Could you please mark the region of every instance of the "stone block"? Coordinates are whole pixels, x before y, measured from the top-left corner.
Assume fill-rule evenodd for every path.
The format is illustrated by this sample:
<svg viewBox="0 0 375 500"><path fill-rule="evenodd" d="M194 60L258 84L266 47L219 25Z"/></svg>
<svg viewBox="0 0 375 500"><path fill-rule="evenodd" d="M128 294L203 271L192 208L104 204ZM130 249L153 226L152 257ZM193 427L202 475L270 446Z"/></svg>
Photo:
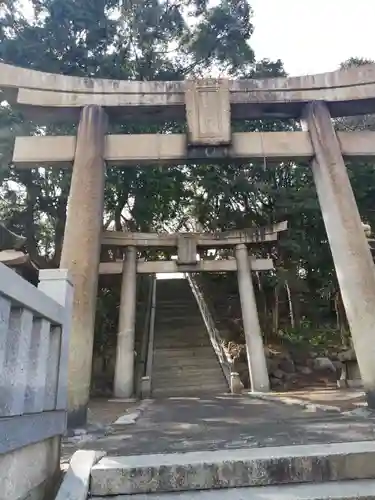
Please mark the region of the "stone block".
<svg viewBox="0 0 375 500"><path fill-rule="evenodd" d="M103 458L92 470L91 491L94 496L139 494L244 487L278 485L288 483L320 483L326 481L333 481L375 478L375 443L370 441L345 443L276 447L206 452L192 452L181 454L166 454Z"/></svg>
<svg viewBox="0 0 375 500"><path fill-rule="evenodd" d="M14 451L10 453L0 456L0 481L1 485L0 496L0 500L16 500L25 499L42 500L48 488L56 477L59 470L59 449L60 439L56 437Z"/></svg>
<svg viewBox="0 0 375 500"><path fill-rule="evenodd" d="M30 351L26 393L25 408L25 413L42 412L44 408L44 401L47 378L47 364L49 355L50 345L51 325L49 321L42 319L35 319L33 325Z"/></svg>
<svg viewBox="0 0 375 500"><path fill-rule="evenodd" d="M33 314L30 310L21 308L12 308L10 312L9 321L9 328L6 336L4 358L0 371L0 416L4 416L21 415L24 411L29 360L31 339L33 324Z"/></svg>
<svg viewBox="0 0 375 500"><path fill-rule="evenodd" d="M261 487L237 488L218 490L201 491L178 493L174 494L166 493L152 495L152 500L263 500L371 500L375 499L375 481L371 480L361 480L359 481L336 481L314 484L288 484L279 486ZM124 495L113 497L113 500L150 500L150 495ZM94 497L93 500L99 500L99 497Z"/></svg>
<svg viewBox="0 0 375 500"><path fill-rule="evenodd" d="M70 462L69 468L60 487L55 500L86 500L89 489L91 468L105 455L105 452L100 451L80 450L75 452Z"/></svg>

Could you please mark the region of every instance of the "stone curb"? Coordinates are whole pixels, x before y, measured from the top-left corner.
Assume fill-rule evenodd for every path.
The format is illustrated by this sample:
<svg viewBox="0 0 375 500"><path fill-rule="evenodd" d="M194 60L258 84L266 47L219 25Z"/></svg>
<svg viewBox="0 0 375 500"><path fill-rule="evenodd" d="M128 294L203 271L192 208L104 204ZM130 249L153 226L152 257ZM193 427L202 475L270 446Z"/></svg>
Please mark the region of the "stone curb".
<svg viewBox="0 0 375 500"><path fill-rule="evenodd" d="M141 402L139 406L134 412L127 414L125 414L117 419L117 420L110 425L113 427L117 427L135 424L138 419L148 407L149 407L153 400L147 399L146 399Z"/></svg>
<svg viewBox="0 0 375 500"><path fill-rule="evenodd" d="M69 467L64 477L56 497L55 500L86 500L88 495L90 484L90 476L92 467L107 454L102 451L80 450L74 453L70 461Z"/></svg>
<svg viewBox="0 0 375 500"><path fill-rule="evenodd" d="M258 399L266 401L275 402L280 404L291 405L295 405L311 410L315 411L320 410L327 412L331 412L342 413L341 407L320 404L308 402L302 399L280 396L274 394L262 393L251 392L247 392L244 394L254 399Z"/></svg>
<svg viewBox="0 0 375 500"><path fill-rule="evenodd" d="M264 500L375 500L375 480L359 480L357 481L346 481L311 484L298 484L264 487L234 488L230 489L173 493L152 494L152 500ZM123 495L110 498L112 500L150 500L150 495L146 494L139 495ZM102 497L93 497L93 500L103 500Z"/></svg>
<svg viewBox="0 0 375 500"><path fill-rule="evenodd" d="M274 447L207 452L195 452L103 458L91 471L91 492L93 496L122 495L204 490L246 487L279 485L287 483L323 483L329 481L368 479L375 479L375 441Z"/></svg>

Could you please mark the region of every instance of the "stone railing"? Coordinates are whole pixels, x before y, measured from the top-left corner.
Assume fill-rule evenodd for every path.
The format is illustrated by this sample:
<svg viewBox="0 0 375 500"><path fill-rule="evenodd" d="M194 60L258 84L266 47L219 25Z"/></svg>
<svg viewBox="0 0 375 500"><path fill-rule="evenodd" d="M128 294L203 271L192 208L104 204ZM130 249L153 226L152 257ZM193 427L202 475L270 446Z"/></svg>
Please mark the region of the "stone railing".
<svg viewBox="0 0 375 500"><path fill-rule="evenodd" d="M228 388L232 390L232 374L233 360L229 354L225 349L223 343L223 339L221 338L219 330L217 329L213 318L199 286L194 276L190 274L186 274L189 283L198 305L210 338L211 342L219 361L228 384Z"/></svg>
<svg viewBox="0 0 375 500"><path fill-rule="evenodd" d="M68 350L73 290L66 270L45 270L40 272L40 281L38 289L30 284L9 268L0 263L0 470L1 498L12 500L30 498L37 500L44 498L59 472L60 438L66 429Z"/></svg>

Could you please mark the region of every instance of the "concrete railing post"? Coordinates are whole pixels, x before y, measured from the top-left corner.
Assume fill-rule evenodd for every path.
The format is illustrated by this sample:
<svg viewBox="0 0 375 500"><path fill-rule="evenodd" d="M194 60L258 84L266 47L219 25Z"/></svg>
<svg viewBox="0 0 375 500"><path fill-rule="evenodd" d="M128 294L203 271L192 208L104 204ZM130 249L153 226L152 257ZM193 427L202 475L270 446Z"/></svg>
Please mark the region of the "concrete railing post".
<svg viewBox="0 0 375 500"><path fill-rule="evenodd" d="M73 298L73 285L68 271L64 269L51 269L49 270L41 270L39 274L39 283L38 288L47 295L63 306L65 311L65 318L62 327L59 358L58 363L58 381L57 388L56 409L67 410L67 404L68 374L69 352L69 344L71 331Z"/></svg>
<svg viewBox="0 0 375 500"><path fill-rule="evenodd" d="M374 340L375 326L375 270L369 246L362 225L358 209L341 151L328 108L323 102L314 102L307 105L303 120L304 129L308 130L315 154L312 164L313 175L336 271L337 276L359 366L369 406L375 409L375 344Z"/></svg>
<svg viewBox="0 0 375 500"><path fill-rule="evenodd" d="M107 116L101 107L95 105L85 106L82 112L78 130L75 155L68 206L68 210L60 268L68 269L71 275L74 288L72 323L69 357L68 392L69 426L80 425L85 422L90 389L93 344L99 267L104 200L105 170L104 158L105 148L105 136L107 128Z"/></svg>
<svg viewBox="0 0 375 500"><path fill-rule="evenodd" d="M255 294L251 274L248 251L245 244L240 244L236 246L236 255L238 274L238 282L244 330L246 341L247 356L251 386L252 392L265 392L269 391L269 380L264 350L263 341L258 315Z"/></svg>
<svg viewBox="0 0 375 500"><path fill-rule="evenodd" d="M137 257L136 247L127 247L123 267L119 319L119 326L117 342L116 360L114 386L114 396L118 398L131 398L134 388L134 347L135 325L136 297L136 276L137 272L136 267L136 255Z"/></svg>

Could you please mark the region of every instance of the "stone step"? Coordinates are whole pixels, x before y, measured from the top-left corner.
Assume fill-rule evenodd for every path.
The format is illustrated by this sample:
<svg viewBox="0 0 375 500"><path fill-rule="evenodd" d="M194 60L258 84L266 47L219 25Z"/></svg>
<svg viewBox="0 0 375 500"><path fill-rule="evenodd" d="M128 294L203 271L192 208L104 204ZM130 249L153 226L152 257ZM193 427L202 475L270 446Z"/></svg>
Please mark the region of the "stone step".
<svg viewBox="0 0 375 500"><path fill-rule="evenodd" d="M153 366L153 376L167 374L173 375L176 373L184 373L187 375L198 372L198 373L202 373L208 370L210 371L219 370L221 374L221 368L217 362L210 362L209 364L205 363L201 363L191 364L183 363L177 364L177 363L173 366L160 363L160 364L155 363Z"/></svg>
<svg viewBox="0 0 375 500"><path fill-rule="evenodd" d="M161 375L158 373L154 373L151 378L154 388L164 387L164 385L176 387L189 386L198 386L205 387L215 385L220 385L224 384L224 376L222 372L218 371L211 373L197 371L186 374L180 374L182 375L175 374L170 376L169 378L165 375Z"/></svg>
<svg viewBox="0 0 375 500"><path fill-rule="evenodd" d="M210 343L210 339L208 333L202 329L200 329L194 333L188 330L182 330L176 329L172 330L166 329L163 331L158 332L155 338L154 342L157 342L161 340L168 340L175 341L173 340L191 341L198 340L200 341L205 340Z"/></svg>
<svg viewBox="0 0 375 500"><path fill-rule="evenodd" d="M188 397L207 398L207 397L211 398L214 396L229 394L229 390L227 386L222 385L206 386L202 387L202 385L198 386L191 387L187 385L182 387L170 388L166 386L162 388L152 388L152 397L156 399L181 398Z"/></svg>
<svg viewBox="0 0 375 500"><path fill-rule="evenodd" d="M188 328L184 328L180 329L178 326L171 329L168 327L160 327L159 325L158 330L160 331L156 331L154 340L157 341L164 338L168 337L172 339L180 339L184 340L184 339L192 341L197 338L200 339L204 338L209 340L209 334L205 331L203 327L197 326L191 326Z"/></svg>
<svg viewBox="0 0 375 500"><path fill-rule="evenodd" d="M169 316L178 317L185 317L189 315L199 317L201 317L201 313L200 313L199 309L196 308L190 305L189 306L183 307L161 307L157 309L156 314L156 318Z"/></svg>
<svg viewBox="0 0 375 500"><path fill-rule="evenodd" d="M183 339L192 340L197 338L201 339L203 338L209 340L209 336L207 332L202 328L190 327L188 328L172 328L174 329L167 328L163 328L156 332L155 337L155 341L165 338L178 339Z"/></svg>
<svg viewBox="0 0 375 500"><path fill-rule="evenodd" d="M155 339L162 338L169 334L170 337L193 339L196 337L204 337L209 338L209 336L204 326L205 325L198 324L192 325L189 320L188 323L182 320L174 325L162 324L156 325Z"/></svg>
<svg viewBox="0 0 375 500"><path fill-rule="evenodd" d="M176 370L171 370L159 369L156 367L152 374L152 380L159 380L166 379L170 373L169 382L175 378L178 380L183 379L184 376L188 379L192 377L214 377L216 371L216 380L221 380L220 376L224 379L223 373L220 367L216 368L211 368L206 371L200 367L194 368L189 369L189 372L184 370L180 372Z"/></svg>
<svg viewBox="0 0 375 500"><path fill-rule="evenodd" d="M208 338L191 338L193 339L180 338L182 339L170 337L172 338L161 338L154 342L154 349L174 349L181 348L179 349L187 348L191 348L195 347L197 348L202 347L200 348L210 347L209 340Z"/></svg>
<svg viewBox="0 0 375 500"><path fill-rule="evenodd" d="M375 480L357 480L355 481L334 481L311 484L289 484L277 486L236 488L226 489L176 493L167 493L144 495L124 495L118 496L116 500L124 500L132 498L135 500L375 500ZM93 497L93 500L100 500L99 497Z"/></svg>
<svg viewBox="0 0 375 500"><path fill-rule="evenodd" d="M201 348L208 347L208 344L206 340L198 341L200 340L187 342L185 341L178 341L170 340L172 341L165 340L167 341L160 341L156 342L154 346L155 350L160 349L164 350L176 348L182 348L180 349L194 347L198 349Z"/></svg>
<svg viewBox="0 0 375 500"><path fill-rule="evenodd" d="M187 322L187 320L180 320L176 325L166 324L160 324L156 325L155 334L155 338L162 336L168 333L171 335L181 336L186 336L190 338L196 335L203 335L209 337L205 326L202 322L198 325L192 325Z"/></svg>
<svg viewBox="0 0 375 500"><path fill-rule="evenodd" d="M178 301L182 302L186 300L192 300L194 297L191 290L190 289L182 288L184 289L175 290L177 289L161 290L162 289L157 290L156 298L157 302L160 301Z"/></svg>
<svg viewBox="0 0 375 500"><path fill-rule="evenodd" d="M167 366L162 364L154 366L154 370L153 374L175 374L173 373L180 374L189 374L193 372L199 371L203 373L213 372L218 370L222 371L218 361L214 360L209 363L201 362L203 363L195 363L190 364L184 363Z"/></svg>
<svg viewBox="0 0 375 500"><path fill-rule="evenodd" d="M155 349L154 356L155 360L156 358L167 357L168 359L177 358L182 358L186 359L197 358L208 358L215 355L215 353L212 346L208 346L196 347L192 346L187 348L172 348L174 347L163 349L161 348Z"/></svg>
<svg viewBox="0 0 375 500"><path fill-rule="evenodd" d="M338 481L375 478L375 441L274 447L218 451L192 452L180 454L165 454L119 457L106 457L93 467L91 473L91 492L92 496L143 494L216 489L280 485L300 483L309 483L310 490L315 485L332 481Z"/></svg>
<svg viewBox="0 0 375 500"><path fill-rule="evenodd" d="M203 318L199 315L195 313L194 314L190 313L186 314L175 314L167 313L163 315L160 314L156 316L155 321L156 325L160 324L164 324L168 325L169 324L178 323L179 326L188 324L186 322L188 320L190 325L200 324L204 325Z"/></svg>
<svg viewBox="0 0 375 500"><path fill-rule="evenodd" d="M208 385L196 384L192 386L187 384L185 385L181 385L174 387L169 387L168 385L164 385L160 387L152 388L151 392L154 399L164 399L172 397L200 397L210 395L210 397L216 396L229 393L228 386L223 384L212 384Z"/></svg>
<svg viewBox="0 0 375 500"><path fill-rule="evenodd" d="M168 335L168 331L156 337L154 341L154 345L158 345L158 344L167 342L172 343L178 343L187 344L188 348L190 344L192 348L195 343L204 344L208 347L211 345L210 340L208 335L203 332L199 334L189 336L189 334L185 334L178 331L175 335Z"/></svg>
<svg viewBox="0 0 375 500"><path fill-rule="evenodd" d="M159 311L160 309L175 310L186 308L191 308L195 309L199 308L194 296L192 294L186 297L176 296L171 300L167 298L165 299L157 298L156 303L156 310Z"/></svg>
<svg viewBox="0 0 375 500"><path fill-rule="evenodd" d="M186 329L187 327L194 328L199 326L202 328L206 328L203 320L200 316L198 317L194 315L178 316L171 317L170 315L166 315L163 317L157 317L155 320L155 329L164 329L169 328L174 329L178 329L182 327Z"/></svg>

